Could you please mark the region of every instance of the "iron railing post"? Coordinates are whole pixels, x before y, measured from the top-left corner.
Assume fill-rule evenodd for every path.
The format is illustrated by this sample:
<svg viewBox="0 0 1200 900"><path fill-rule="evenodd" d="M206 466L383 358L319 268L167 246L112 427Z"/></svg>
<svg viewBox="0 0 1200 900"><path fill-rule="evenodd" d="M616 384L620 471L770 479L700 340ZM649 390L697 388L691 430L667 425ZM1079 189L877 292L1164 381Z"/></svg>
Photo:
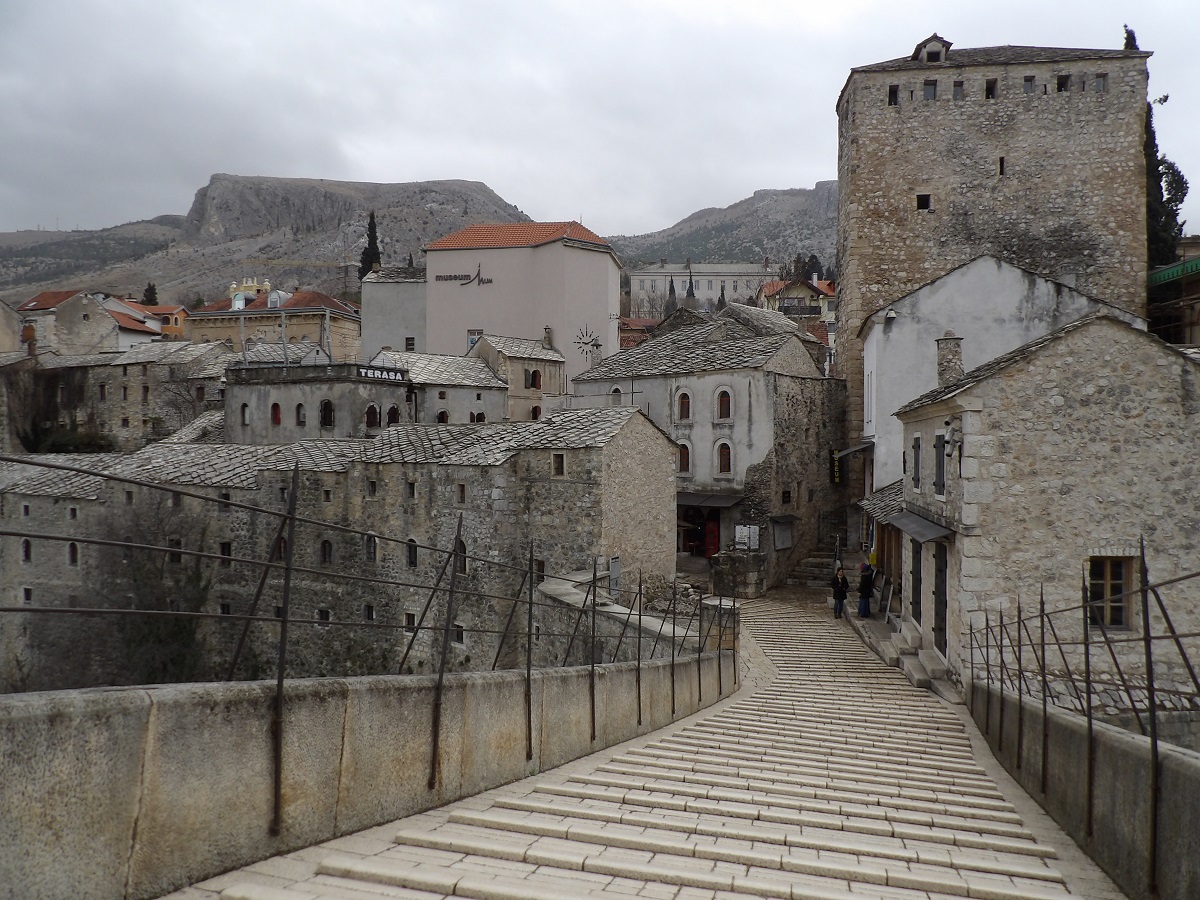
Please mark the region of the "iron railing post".
<svg viewBox="0 0 1200 900"><path fill-rule="evenodd" d="M1140 543L1139 575L1147 688L1147 697L1151 759L1151 765L1149 789L1150 799L1149 821L1148 876L1150 895L1157 896L1159 777L1159 748L1156 703L1156 691L1148 588L1149 580L1143 538Z"/></svg>
<svg viewBox="0 0 1200 900"><path fill-rule="evenodd" d="M532 538L529 543L528 558L527 601L526 668L524 693L525 697L527 742L526 753L527 760L533 760L532 660L532 640L534 625L534 584L535 580L533 546Z"/></svg>
<svg viewBox="0 0 1200 900"><path fill-rule="evenodd" d="M294 550L295 520L299 481L299 466L296 462L293 467L291 485L288 497L287 530L287 543L284 558L284 571L281 604L282 604L274 711L272 727L274 758L273 811L270 834L278 837L282 828L282 797L284 718L284 682L286 666L291 580Z"/></svg>
<svg viewBox="0 0 1200 900"><path fill-rule="evenodd" d="M1086 783L1085 809L1086 813L1086 835L1090 838L1093 833L1094 769L1094 726L1092 696L1090 645L1090 601L1087 580L1085 571L1082 581L1082 618L1084 661L1084 678L1086 697L1087 738L1085 779Z"/></svg>
<svg viewBox="0 0 1200 900"><path fill-rule="evenodd" d="M450 636L453 625L454 602L459 566L457 559L462 527L463 514L459 513L455 536L447 558L453 561L450 566L450 581L448 593L438 676L434 698L431 737L431 751L430 770L427 786L431 791L436 788L439 765L440 741L440 727L445 673L449 651Z"/></svg>

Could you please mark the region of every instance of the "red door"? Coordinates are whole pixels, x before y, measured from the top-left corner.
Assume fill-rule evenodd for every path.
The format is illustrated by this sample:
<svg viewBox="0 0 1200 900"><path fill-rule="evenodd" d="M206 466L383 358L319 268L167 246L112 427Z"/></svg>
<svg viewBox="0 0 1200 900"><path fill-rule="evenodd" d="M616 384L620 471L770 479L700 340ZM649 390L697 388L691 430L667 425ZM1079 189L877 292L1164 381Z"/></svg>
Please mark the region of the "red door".
<svg viewBox="0 0 1200 900"><path fill-rule="evenodd" d="M718 519L710 519L706 522L705 541L705 556L708 558L720 552L720 523Z"/></svg>

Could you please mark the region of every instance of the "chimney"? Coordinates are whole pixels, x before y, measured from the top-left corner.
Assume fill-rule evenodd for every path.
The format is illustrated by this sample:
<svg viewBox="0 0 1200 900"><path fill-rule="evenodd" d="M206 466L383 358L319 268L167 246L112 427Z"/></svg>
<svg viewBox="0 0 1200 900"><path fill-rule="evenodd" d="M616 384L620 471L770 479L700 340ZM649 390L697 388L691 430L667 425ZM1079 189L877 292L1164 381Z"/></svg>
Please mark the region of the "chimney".
<svg viewBox="0 0 1200 900"><path fill-rule="evenodd" d="M666 258L660 258L660 269L665 268L666 262L667 262Z"/></svg>
<svg viewBox="0 0 1200 900"><path fill-rule="evenodd" d="M542 344L545 349L553 349L552 332L552 328L548 325L544 327L544 334Z"/></svg>
<svg viewBox="0 0 1200 900"><path fill-rule="evenodd" d="M380 262L372 262L372 272L377 273L381 270L381 266Z"/></svg>
<svg viewBox="0 0 1200 900"><path fill-rule="evenodd" d="M942 338L937 339L937 374L939 387L955 382L962 378L964 374L961 345L962 339L954 334L953 331L947 330Z"/></svg>
<svg viewBox="0 0 1200 900"><path fill-rule="evenodd" d="M594 338L589 348L590 352L589 367L598 365L602 360L602 344Z"/></svg>

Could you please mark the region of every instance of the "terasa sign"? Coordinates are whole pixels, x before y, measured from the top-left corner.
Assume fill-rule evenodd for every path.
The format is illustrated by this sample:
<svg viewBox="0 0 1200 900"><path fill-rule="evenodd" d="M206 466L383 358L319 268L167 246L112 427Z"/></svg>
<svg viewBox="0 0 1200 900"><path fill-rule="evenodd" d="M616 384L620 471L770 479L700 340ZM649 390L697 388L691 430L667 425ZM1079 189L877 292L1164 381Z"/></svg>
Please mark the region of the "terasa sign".
<svg viewBox="0 0 1200 900"><path fill-rule="evenodd" d="M361 366L357 368L358 377L376 380L380 380L396 382L400 382L407 381L407 374L406 370L400 369L388 369L372 367L365 367Z"/></svg>
<svg viewBox="0 0 1200 900"><path fill-rule="evenodd" d="M435 281L440 282L456 282L461 286L467 286L474 284L480 286L494 283L493 279L481 276L481 265L480 263L474 276L463 274L439 274L435 276Z"/></svg>

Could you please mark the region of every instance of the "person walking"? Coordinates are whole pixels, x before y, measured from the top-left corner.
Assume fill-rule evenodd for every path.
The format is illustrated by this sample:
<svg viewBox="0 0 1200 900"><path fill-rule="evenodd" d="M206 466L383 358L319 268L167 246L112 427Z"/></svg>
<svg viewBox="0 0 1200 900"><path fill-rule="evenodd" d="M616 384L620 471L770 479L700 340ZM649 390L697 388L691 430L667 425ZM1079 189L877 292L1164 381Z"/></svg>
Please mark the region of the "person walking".
<svg viewBox="0 0 1200 900"><path fill-rule="evenodd" d="M860 618L867 618L871 617L870 603L874 588L874 571L870 565L864 562L861 566L861 574L858 588L859 600L858 614Z"/></svg>
<svg viewBox="0 0 1200 900"><path fill-rule="evenodd" d="M848 596L849 588L848 580L844 573L843 568L839 566L831 581L833 592L835 618L841 618L844 613L845 602Z"/></svg>

